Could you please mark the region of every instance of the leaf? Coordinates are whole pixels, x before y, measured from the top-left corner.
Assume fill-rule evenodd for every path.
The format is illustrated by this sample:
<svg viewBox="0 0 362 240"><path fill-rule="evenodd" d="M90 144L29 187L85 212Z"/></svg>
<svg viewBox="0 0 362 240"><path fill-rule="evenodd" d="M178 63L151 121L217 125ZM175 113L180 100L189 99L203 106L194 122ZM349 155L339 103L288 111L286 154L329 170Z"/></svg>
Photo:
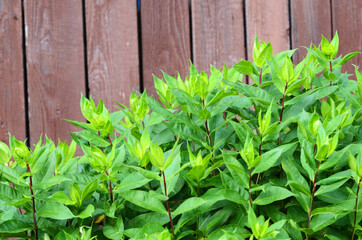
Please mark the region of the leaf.
<svg viewBox="0 0 362 240"><path fill-rule="evenodd" d="M178 206L176 210L172 212L172 216L175 217L179 215L194 209L197 208L202 205L206 202L204 199L196 197L193 197L186 200L179 206Z"/></svg>
<svg viewBox="0 0 362 240"><path fill-rule="evenodd" d="M294 194L288 190L284 188L275 186L269 186L271 187L266 187L265 191L260 193L258 197L253 201L254 204L259 205L266 205L279 200L282 200L289 197L294 196Z"/></svg>
<svg viewBox="0 0 362 240"><path fill-rule="evenodd" d="M55 193L48 198L52 199L53 199L53 200L65 205L73 205L76 203L70 199L64 192L57 192Z"/></svg>
<svg viewBox="0 0 362 240"><path fill-rule="evenodd" d="M94 133L94 131L81 131L76 133L78 134L78 135L89 142L90 143L96 146L101 147L106 147L110 146L110 145L109 141L107 141L101 137Z"/></svg>
<svg viewBox="0 0 362 240"><path fill-rule="evenodd" d="M261 159L259 163L255 168L253 171L253 174L257 173L261 173L264 172L275 165L276 162L278 161L282 154L286 153L288 151L296 145L296 143L289 143L291 144L282 145L271 150L261 155Z"/></svg>
<svg viewBox="0 0 362 240"><path fill-rule="evenodd" d="M18 233L30 230L32 230L32 226L31 226L27 223L17 220L10 220L8 221L2 222L0 225L0 233Z"/></svg>
<svg viewBox="0 0 362 240"><path fill-rule="evenodd" d="M38 217L53 218L51 219L64 220L71 219L75 217L71 211L65 206L57 202L47 201L37 210L36 214Z"/></svg>
<svg viewBox="0 0 362 240"><path fill-rule="evenodd" d="M274 96L272 95L268 92L260 88L259 88L249 85L241 83L234 83L224 79L223 82L228 85L235 89L244 95L248 97L257 99L257 100L261 101L265 104L271 105L271 102L277 102Z"/></svg>
<svg viewBox="0 0 362 240"><path fill-rule="evenodd" d="M83 129L89 130L92 131L97 131L91 124L82 122L75 121L66 119L63 119L66 121L74 125Z"/></svg>
<svg viewBox="0 0 362 240"><path fill-rule="evenodd" d="M42 182L33 186L33 189L38 190L44 190L49 188L67 181L72 181L72 180L64 176L60 175L56 175L56 176L49 178Z"/></svg>
<svg viewBox="0 0 362 240"><path fill-rule="evenodd" d="M0 182L0 200L8 203L12 203L23 198L22 194L16 189L12 187L7 183L4 183ZM1 220L1 216L0 218Z"/></svg>
<svg viewBox="0 0 362 240"><path fill-rule="evenodd" d="M140 173L145 177L149 179L157 180L162 181L163 179L158 175L160 174L150 171L149 171L139 167L128 165L121 165L128 168L134 169Z"/></svg>
<svg viewBox="0 0 362 240"><path fill-rule="evenodd" d="M145 178L141 173L137 172L134 172L127 175L123 178L122 179L120 184L115 188L114 192L118 193L138 188L145 185L146 184L151 181L151 179Z"/></svg>
<svg viewBox="0 0 362 240"><path fill-rule="evenodd" d="M230 172L234 179L238 184L244 188L249 188L249 177L247 173L245 171L244 167L237 161L233 155L234 155L234 153L226 152L222 152L225 163Z"/></svg>
<svg viewBox="0 0 362 240"><path fill-rule="evenodd" d="M341 187L348 179L349 178L345 179L344 179L340 181L333 183L329 185L324 185L320 186L318 190L315 192L315 196L317 196L321 194L325 194L326 193L331 192Z"/></svg>
<svg viewBox="0 0 362 240"><path fill-rule="evenodd" d="M120 195L128 201L136 205L149 210L157 212L166 214L168 213L163 205L160 200L156 198L151 196L149 192L147 192L139 190L130 190L125 192L121 192Z"/></svg>
<svg viewBox="0 0 362 240"><path fill-rule="evenodd" d="M78 217L82 219L83 219L91 217L95 210L94 206L92 204L88 204L90 205L87 205L86 209L85 209L80 213L76 216Z"/></svg>
<svg viewBox="0 0 362 240"><path fill-rule="evenodd" d="M98 185L97 180L94 180L88 184L87 185L83 190L81 194L81 202L82 202L91 198L93 194L97 189Z"/></svg>
<svg viewBox="0 0 362 240"><path fill-rule="evenodd" d="M344 56L337 64L337 66L339 65L343 65L353 58L359 54L361 53L359 52L353 52L351 53L350 53Z"/></svg>
<svg viewBox="0 0 362 240"><path fill-rule="evenodd" d="M116 223L114 225L106 224L103 228L103 233L107 238L115 240L119 240L124 239L123 237L124 225L123 220L121 216L120 215L117 219Z"/></svg>
<svg viewBox="0 0 362 240"><path fill-rule="evenodd" d="M241 60L240 62L236 63L233 67L235 70L244 75L251 75L249 74L253 73L253 66L251 62L246 60Z"/></svg>
<svg viewBox="0 0 362 240"><path fill-rule="evenodd" d="M319 231L319 230L323 229L328 226L335 222L337 219L334 213L329 213L325 214L320 214L316 216L313 217L310 223L310 228L315 232Z"/></svg>

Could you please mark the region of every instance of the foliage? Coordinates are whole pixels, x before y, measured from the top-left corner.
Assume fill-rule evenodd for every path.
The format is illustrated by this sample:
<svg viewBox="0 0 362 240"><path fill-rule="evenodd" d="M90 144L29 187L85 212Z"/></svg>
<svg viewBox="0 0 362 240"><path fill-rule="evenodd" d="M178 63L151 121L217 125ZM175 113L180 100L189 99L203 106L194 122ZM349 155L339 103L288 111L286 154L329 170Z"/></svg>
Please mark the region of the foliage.
<svg viewBox="0 0 362 240"><path fill-rule="evenodd" d="M341 72L341 67L359 52L337 57L339 42L337 33L331 42L323 37L319 46L311 45L305 58L295 66L291 60L294 50L273 54L272 46L255 39L252 61L242 60L231 68L218 69L211 66L209 75L198 71L191 62L190 75L183 79L163 73L163 78L154 77L158 100L148 96L146 91L140 94L131 93L129 108L118 102L119 111L110 113L101 101L97 104L81 95L81 110L88 123L66 120L82 129L70 135L73 140L70 144L59 141L58 145L46 138L45 143L41 140L31 148L11 135L9 146L0 142L0 238L12 237L38 239L276 239L351 239L362 237L361 214L362 207L358 202L362 171L361 113L362 95L362 75L356 67L355 75L358 81L351 80L354 76ZM251 85L241 83L245 74L255 83ZM77 146L83 150L83 156L75 156Z"/></svg>

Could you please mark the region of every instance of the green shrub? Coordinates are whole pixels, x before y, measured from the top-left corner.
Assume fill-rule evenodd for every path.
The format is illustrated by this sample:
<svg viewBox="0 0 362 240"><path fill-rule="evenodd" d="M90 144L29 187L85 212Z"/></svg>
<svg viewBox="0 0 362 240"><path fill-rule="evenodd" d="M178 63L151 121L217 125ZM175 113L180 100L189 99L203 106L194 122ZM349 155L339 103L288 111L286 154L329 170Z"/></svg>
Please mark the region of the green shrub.
<svg viewBox="0 0 362 240"><path fill-rule="evenodd" d="M355 77L341 71L341 66L359 53L337 57L339 40L337 34L330 43L324 38L318 47L311 45L305 58L294 67L291 58L295 49L273 55L272 46L256 39L253 51L253 62L242 60L231 68L225 67L221 70L211 66L209 75L199 71L191 64L190 75L183 80L163 73L163 79L154 77L158 100L148 96L146 92L140 94L132 93L129 108L119 103L119 111L109 113L102 101L96 106L92 99L81 96L81 110L88 123L67 120L83 130L70 135L73 140L70 145L60 141L57 146L48 138L44 144L41 140L31 150L22 142L10 135L10 150L5 143L0 143L0 238L12 237L42 239L234 239L351 239L362 237L362 229L360 225L362 206L358 205L359 190L362 174L361 110L362 96L362 74L356 69L357 82L349 79ZM83 150L84 155L75 157L76 144ZM254 84L249 85L241 83L246 74Z"/></svg>

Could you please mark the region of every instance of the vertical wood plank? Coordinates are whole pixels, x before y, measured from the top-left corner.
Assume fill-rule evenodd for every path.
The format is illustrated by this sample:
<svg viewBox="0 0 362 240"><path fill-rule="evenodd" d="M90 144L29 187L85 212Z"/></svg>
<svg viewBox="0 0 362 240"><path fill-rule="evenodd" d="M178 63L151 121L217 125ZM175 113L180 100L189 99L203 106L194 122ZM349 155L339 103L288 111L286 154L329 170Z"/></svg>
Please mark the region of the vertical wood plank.
<svg viewBox="0 0 362 240"><path fill-rule="evenodd" d="M42 133L55 140L58 138L70 140L69 133L78 129L62 119L83 120L79 104L81 92L85 92L84 48L83 44L82 1L66 0L59 1L51 0L25 0L24 10L26 30L26 42L28 75L29 113L30 137L31 143L35 143Z"/></svg>
<svg viewBox="0 0 362 240"><path fill-rule="evenodd" d="M114 100L127 105L129 101L129 96L133 89L139 91L139 72L137 22L137 1L122 1L114 0L102 1L86 0L87 47L88 73L88 77L90 94L97 100L102 99L108 109L117 110L114 106Z"/></svg>
<svg viewBox="0 0 362 240"><path fill-rule="evenodd" d="M1 85L0 96L0 140L8 144L8 131L17 138L23 140L26 138L26 131L24 99L24 77L22 43L22 23L21 0L0 0L0 81Z"/></svg>
<svg viewBox="0 0 362 240"><path fill-rule="evenodd" d="M309 47L312 41L317 47L320 42L322 37L321 38L322 33L327 39L331 39L331 25L330 0L320 0L316 1L310 0L294 0L290 1L291 7L291 17L292 39L292 48L298 48L298 49L293 56L293 59L296 63L299 62L306 56L307 50L301 47L304 46Z"/></svg>
<svg viewBox="0 0 362 240"><path fill-rule="evenodd" d="M213 0L193 0L191 5L192 13L192 32L194 64L200 70L208 72L210 64L219 68L226 64L229 68L243 58L245 59L244 23L243 16L243 0L227 0L223 1Z"/></svg>
<svg viewBox="0 0 362 240"><path fill-rule="evenodd" d="M190 38L189 9L188 0L182 0L178 1L170 0L163 0L161 1L141 1L141 14L142 36L142 49L143 77L144 87L151 95L155 96L155 93L152 74L160 77L162 74L160 69L172 76L176 76L178 71L183 78L187 73L189 66L190 52Z"/></svg>
<svg viewBox="0 0 362 240"><path fill-rule="evenodd" d="M270 0L266 1L260 0L245 0L246 8L247 40L248 58L252 60L252 51L254 39L256 33L258 35L258 39L267 42L271 42L273 49L273 54L290 49L289 29L288 0Z"/></svg>
<svg viewBox="0 0 362 240"><path fill-rule="evenodd" d="M342 54L343 56L351 52L357 51L362 52L362 36L361 32L362 28L362 0L332 0L333 31L333 35L337 30L339 35L340 45L338 55ZM360 55L351 60L342 67L342 72L354 73L354 68L352 64L362 67L362 55Z"/></svg>

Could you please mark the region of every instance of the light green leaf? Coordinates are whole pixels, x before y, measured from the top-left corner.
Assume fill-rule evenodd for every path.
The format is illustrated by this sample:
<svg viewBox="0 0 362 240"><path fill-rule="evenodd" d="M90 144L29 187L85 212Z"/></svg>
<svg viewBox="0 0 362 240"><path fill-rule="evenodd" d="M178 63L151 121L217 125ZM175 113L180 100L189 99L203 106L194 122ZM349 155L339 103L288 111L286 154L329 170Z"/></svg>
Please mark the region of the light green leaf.
<svg viewBox="0 0 362 240"><path fill-rule="evenodd" d="M65 206L57 202L47 201L37 210L36 214L38 217L53 218L51 219L64 220L71 219L75 217L71 211Z"/></svg>
<svg viewBox="0 0 362 240"><path fill-rule="evenodd" d="M204 199L196 197L193 197L186 200L179 206L177 208L172 214L173 217L175 217L186 212L194 209L197 208L202 205L206 202Z"/></svg>
<svg viewBox="0 0 362 240"><path fill-rule="evenodd" d="M258 165L257 165L253 171L253 174L265 172L266 171L275 165L276 162L278 161L282 154L283 154L288 151L296 145L296 143L289 143L291 144L282 145L271 150L261 155L261 160Z"/></svg>
<svg viewBox="0 0 362 240"><path fill-rule="evenodd" d="M257 198L253 201L254 204L259 205L266 205L276 201L285 199L294 195L293 193L286 189L281 187L273 186L269 186L271 187L267 187L264 192L261 192Z"/></svg>
<svg viewBox="0 0 362 240"><path fill-rule="evenodd" d="M164 206L159 199L156 198L151 196L149 192L147 192L139 190L130 190L125 192L121 192L120 195L128 201L143 208L153 211L161 213L167 214L167 212Z"/></svg>
<svg viewBox="0 0 362 240"><path fill-rule="evenodd" d="M94 206L91 204L89 204L82 212L77 215L77 217L82 218L80 219L84 219L90 217L91 217L95 210Z"/></svg>

